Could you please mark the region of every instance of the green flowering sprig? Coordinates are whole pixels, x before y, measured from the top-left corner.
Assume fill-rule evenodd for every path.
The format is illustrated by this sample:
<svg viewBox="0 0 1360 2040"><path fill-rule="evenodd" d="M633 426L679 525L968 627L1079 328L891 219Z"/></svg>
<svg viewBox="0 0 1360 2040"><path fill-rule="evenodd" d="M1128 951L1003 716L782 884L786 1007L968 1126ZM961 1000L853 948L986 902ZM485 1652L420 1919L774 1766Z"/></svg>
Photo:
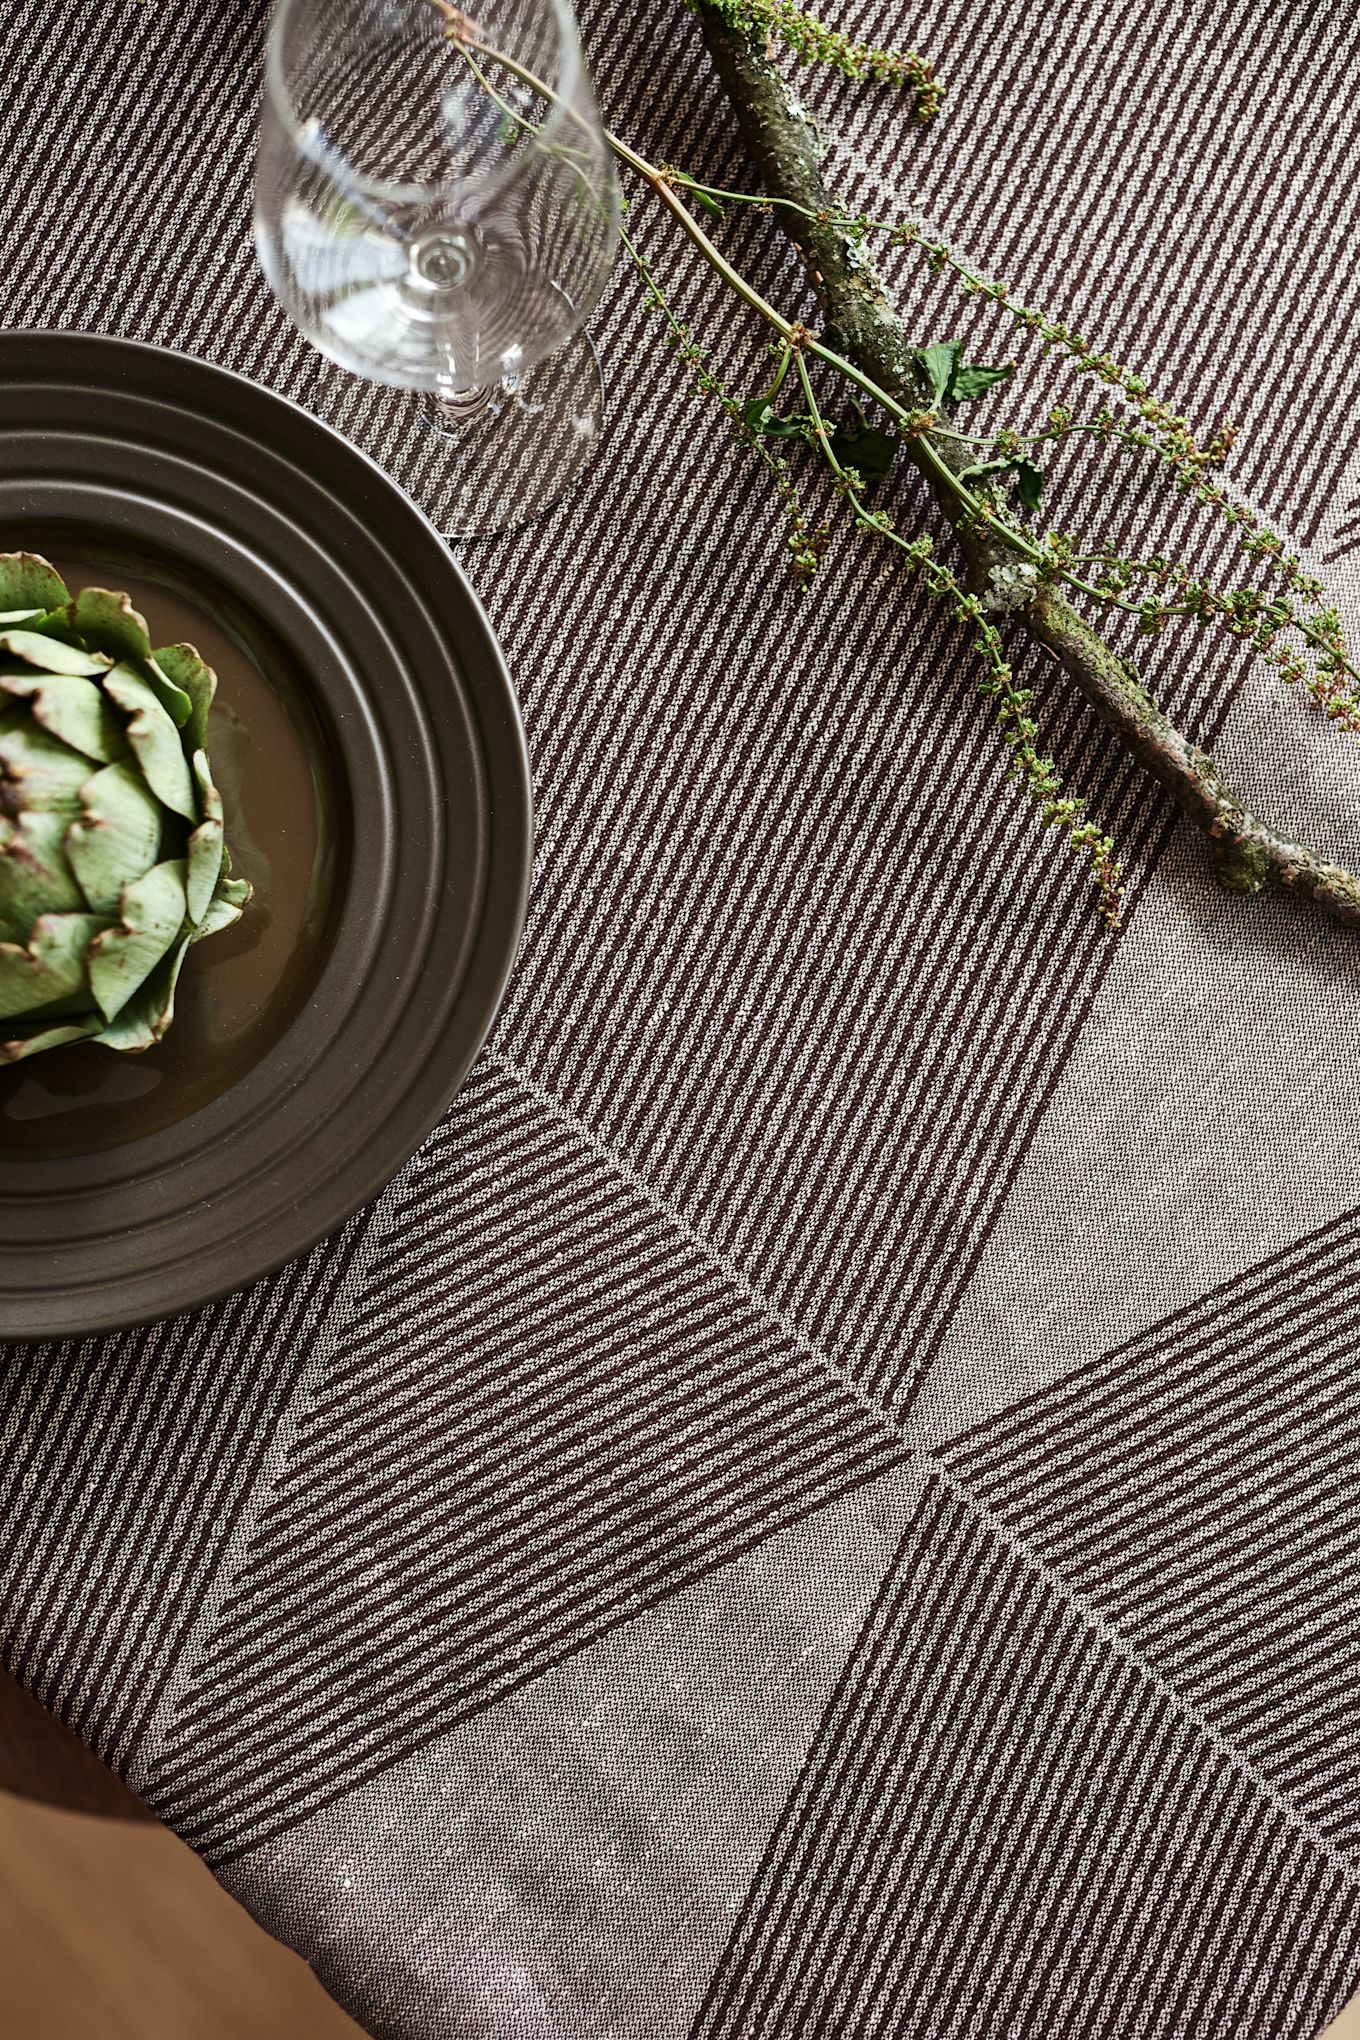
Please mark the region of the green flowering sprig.
<svg viewBox="0 0 1360 2040"><path fill-rule="evenodd" d="M821 561L830 534L828 524L811 525L804 510L788 461L750 420L751 405L738 398L719 376L708 351L697 342L689 325L679 317L660 286L652 266L626 226L620 226L621 245L644 283L644 309L660 317L664 338L688 373L695 392L716 402L738 442L757 457L772 480L787 525L791 575L796 588L809 586ZM767 397L773 401L783 377L781 371Z"/></svg>
<svg viewBox="0 0 1360 2040"><path fill-rule="evenodd" d="M1088 860L1099 898L1101 916L1112 930L1120 926L1122 901L1121 874L1112 839L1087 817L1082 803L1066 793L1055 761L1038 747L1039 729L1032 713L1033 691L1018 683L1000 634L987 613L986 598L963 589L949 568L936 558L929 533L908 540L885 510L869 510L863 500L865 479L854 467L843 465L836 452L836 433L822 414L807 367L803 346L792 350L807 411L807 436L832 469L838 489L861 527L894 545L933 597L949 608L954 619L974 629L972 648L982 667L977 690L992 710L1011 757L1010 777L1037 803L1044 827L1057 827Z"/></svg>
<svg viewBox="0 0 1360 2040"><path fill-rule="evenodd" d="M852 39L795 0L709 0L732 26L743 34L756 34L786 47L801 64L822 64L853 81L869 81L913 91L915 116L923 125L935 117L942 103L943 89L930 63L915 52L890 49Z"/></svg>
<svg viewBox="0 0 1360 2040"><path fill-rule="evenodd" d="M1082 434L1147 453L1170 471L1175 489L1218 516L1246 555L1280 581L1292 601L1256 587L1216 589L1183 564L1167 563L1158 572L1164 593L1130 594L1142 563L1102 544L1087 552L1069 545L1054 545L1038 564L1041 578L1055 578L1106 607L1131 611L1151 634L1181 615L1245 640L1288 684L1300 686L1328 718L1360 734L1360 671L1321 584L1254 508L1235 500L1215 475L1237 441L1237 426L1225 421L1200 445L1187 419L1153 391L1146 380L1059 318L1018 301L1007 285L982 275L918 224L823 210L815 217L857 248L879 233L895 247L918 249L933 274L954 273L965 295L986 297L1080 375L1089 375L1123 395L1140 422L1123 423L1105 406L1092 419L1080 419L1065 405L1050 409L1046 430L1031 435L1005 430L985 440L958 431L953 407L1001 380L1011 369L969 368L973 382L953 383L946 363L959 364L958 342L937 343L916 353L932 408L898 417L903 437L965 443L980 454L955 466L958 479L976 484L964 513L1001 536L1008 526L1025 552L1030 534L1007 510L993 483L1002 475L1012 478L1022 510L1038 511L1044 477L1025 449ZM783 199L702 185L691 177L682 188L713 206L748 204L806 214L808 210ZM1093 577L1079 571L1090 564L1102 570Z"/></svg>
<svg viewBox="0 0 1360 2040"><path fill-rule="evenodd" d="M1146 574L1177 589L1171 600L1140 604L1145 629L1159 629L1175 614L1189 614L1206 623L1220 617L1234 635L1251 638L1254 647L1289 683L1301 685L1328 718L1360 731L1360 668L1349 656L1335 611L1325 606L1325 588L1253 507L1234 498L1216 476L1238 441L1239 429L1231 420L1222 422L1203 445L1196 438L1189 420L1153 391L1142 377L1060 318L1018 301L1007 284L985 277L916 222L887 223L858 218L851 223L859 233L885 232L891 245L920 250L933 274L953 273L964 296L983 296L1075 370L1119 392L1142 423L1130 427L1105 406L1091 420L1078 420L1068 406L1053 407L1045 433L998 435L997 443L1017 448L1082 433L1151 454L1171 471L1176 491L1219 516L1246 555L1270 571L1296 600L1287 604L1254 587L1222 593L1196 581L1191 568L1159 560ZM1099 563L1113 570L1099 583L1103 594L1121 596L1145 565L1103 546L1063 564ZM1317 655L1302 658L1280 639L1293 632ZM1250 618L1255 630L1236 627Z"/></svg>
<svg viewBox="0 0 1360 2040"><path fill-rule="evenodd" d="M1313 898L1340 918L1360 923L1360 881L1252 815L1203 753L1162 713L1132 668L1095 633L1070 598L1134 617L1150 633L1181 617L1221 629L1307 688L1326 715L1360 729L1360 675L1319 585L1255 512L1233 502L1215 476L1235 437L1229 424L1199 445L1186 420L1127 368L1061 321L1016 301L1007 287L980 276L914 223L876 221L834 206L815 166L820 151L809 122L776 68L749 46L742 78L728 82L773 189L762 195L726 190L647 159L616 135L605 137L615 156L667 210L722 285L772 331L776 366L771 386L745 401L723 383L687 324L677 318L631 234L625 243L666 335L701 394L714 398L737 438L765 462L788 520L795 581L806 587L822 556L828 532L808 527L782 441L804 439L824 461L858 528L893 544L930 591L973 628L987 697L1011 754L1013 774L1035 800L1046 825L1059 827L1089 861L1106 921L1118 924L1119 876L1112 843L1069 794L1038 744L1030 692L1017 684L992 615L1014 615L1050 653L1134 754L1208 836L1223 884L1245 894L1277 882ZM957 340L911 350L864 247L875 232L922 251L932 271L955 270L968 295L984 294L1073 368L1117 391L1134 409L1132 424L1104 410L1086 421L1059 405L1037 435L1006 429L983 441L958 430L956 407L1010 377L1015 366L965 363ZM1029 454L1039 442L1079 435L1131 445L1169 468L1176 487L1221 515L1248 556L1268 569L1281 588L1219 588L1181 562L1129 557L1112 545L1035 527L1046 479ZM852 352L772 305L734 265L711 237L732 204L783 214L825 302L830 296L853 325L866 306L874 313ZM900 449L909 455L964 545L971 588L935 561L927 539L908 539L862 500L867 483L890 467ZM444 0L431 0L446 19L449 39L505 112L509 110L478 63L500 67L551 105L563 102L518 62L482 41L473 23ZM693 0L707 34L768 35L777 0ZM810 364L840 381L850 415L831 417L813 391ZM804 404L800 411L778 401L792 364ZM877 405L886 423L873 423L861 406ZM838 275L829 285L816 259Z"/></svg>

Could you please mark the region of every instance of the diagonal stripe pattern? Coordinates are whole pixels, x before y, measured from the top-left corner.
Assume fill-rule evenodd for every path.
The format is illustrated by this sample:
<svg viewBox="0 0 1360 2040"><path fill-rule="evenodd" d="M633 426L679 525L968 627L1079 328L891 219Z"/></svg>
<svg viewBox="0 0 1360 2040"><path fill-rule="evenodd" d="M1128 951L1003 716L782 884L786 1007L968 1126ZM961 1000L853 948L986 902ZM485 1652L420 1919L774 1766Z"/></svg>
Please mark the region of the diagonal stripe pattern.
<svg viewBox="0 0 1360 2040"><path fill-rule="evenodd" d="M1355 1213L951 1446L941 1459L790 1803L696 2030L696 2040L852 2034L859 2040L938 2040L978 2032L1058 2040L1116 2031L1137 2040L1228 2040L1247 2033L1311 2040L1348 1994L1360 1954L1355 1814L1360 1798L1360 1747L1354 1730L1355 1640L1348 1620L1360 1547L1360 1402L1355 1385L1360 1219Z"/></svg>
<svg viewBox="0 0 1360 2040"><path fill-rule="evenodd" d="M1032 1555L1092 1603L1188 1704L1212 1715L1222 1734L1303 1811L1316 1830L1349 1856L1360 1842L1360 1738L1355 1709L1355 1642L1350 1621L1360 1569L1360 1438L1357 1434L1357 1356L1360 1352L1360 1214L1354 1214L1116 1351L1056 1394L1025 1403L945 1455L952 1475Z"/></svg>
<svg viewBox="0 0 1360 2040"><path fill-rule="evenodd" d="M193 1315L108 1339L11 1348L0 1366L0 1652L7 1667L118 1770L128 1773L204 1587L220 1564L233 1520L263 1466L275 1428L293 1392L315 1327L331 1307L367 1221L363 1216L296 1266L289 1284L265 1281L231 1298L215 1315L215 1338L205 1342ZM77 1482L88 1489L92 1505L78 1513L64 1505Z"/></svg>
<svg viewBox="0 0 1360 2040"><path fill-rule="evenodd" d="M598 314L615 429L587 485L532 531L469 556L521 689L538 790L538 869L525 951L489 1057L427 1150L367 1218L282 1276L177 1326L6 1358L0 1398L0 1654L216 1862L269 1863L264 1837L304 1839L320 1811L667 1597L902 1460L901 1424L960 1304L1093 1004L1124 959L1083 916L1084 883L1011 786L960 635L848 545L796 606L770 502L655 349L625 274ZM1356 1975L1354 1745L1344 1717L1352 1540L1350 1225L1299 1248L947 1452L812 1754L700 2022L704 2036L1251 2036L1311 2036ZM909 136L894 102L816 81L841 184L879 211L923 213L981 263L1144 362L1197 423L1245 417L1244 485L1303 530L1324 510L1349 459L1355 333L1349 128L1316 93L1354 94L1360 25L1339 5L1269 11L1197 1L1140 11L939 0L913 28L951 76L949 112L930 137ZM43 0L5 20L0 146L23 170L0 195L9 320L123 330L209 355L311 405L375 455L439 518L447 470L414 405L321 364L268 297L250 250L249 201L263 0ZM585 45L611 119L656 154L744 183L740 154L685 10L588 0ZM1136 901L1169 836L1168 817L1043 671L1027 666L1046 740L1101 819L1122 825ZM1204 737L1222 724L1234 667L1180 640L1143 659L1158 695ZM1145 535L1150 481L1131 465L1092 489L1054 457L1064 523ZM994 323L902 257L895 275L922 338L960 331L983 360L1011 351ZM806 306L797 266L750 217L722 229L767 288ZM375 1916L346 1901L349 1994L372 2024L390 2017L372 1976ZM716 323L694 260L657 223L638 228L696 324ZM716 354L738 394L766 373L758 341L720 325ZM1154 496L1166 551L1204 542L1194 507ZM405 2040L440 2017L437 1964L390 2027ZM897 8L863 0L836 11L854 33L902 34ZM256 1906L276 1923L310 1902L305 1878L283 1898L263 1873ZM1233 579L1253 571L1210 541L1203 557ZM90 152L90 105L116 143ZM1029 383L1036 425L1056 383Z"/></svg>
<svg viewBox="0 0 1360 2040"><path fill-rule="evenodd" d="M720 1282L675 1222L492 1060L472 1080L459 1119L427 1148L384 1215L391 1232L258 1518L212 1644L194 1668L147 1793L159 1812L215 1861L269 1837L645 1607L906 1458L902 1440L756 1299ZM591 1252L601 1229L613 1243L607 1268Z"/></svg>

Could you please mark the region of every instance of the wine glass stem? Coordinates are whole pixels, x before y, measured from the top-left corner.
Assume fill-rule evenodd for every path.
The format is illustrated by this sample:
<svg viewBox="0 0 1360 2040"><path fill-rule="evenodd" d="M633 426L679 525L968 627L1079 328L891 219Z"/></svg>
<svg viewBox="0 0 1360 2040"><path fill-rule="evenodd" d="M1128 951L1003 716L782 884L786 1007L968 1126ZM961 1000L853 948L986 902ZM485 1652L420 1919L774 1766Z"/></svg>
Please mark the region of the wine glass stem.
<svg viewBox="0 0 1360 2040"><path fill-rule="evenodd" d="M442 392L426 392L422 398L422 409L428 424L451 437L463 432L484 414L492 400L495 386L489 384L470 389Z"/></svg>

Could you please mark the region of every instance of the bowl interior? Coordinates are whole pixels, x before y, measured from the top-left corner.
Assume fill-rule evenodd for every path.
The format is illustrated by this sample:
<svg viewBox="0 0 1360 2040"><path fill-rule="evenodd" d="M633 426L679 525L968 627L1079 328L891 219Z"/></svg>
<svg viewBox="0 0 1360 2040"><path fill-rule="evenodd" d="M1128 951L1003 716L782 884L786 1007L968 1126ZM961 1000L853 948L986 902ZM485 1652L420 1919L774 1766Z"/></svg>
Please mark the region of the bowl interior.
<svg viewBox="0 0 1360 2040"><path fill-rule="evenodd" d="M348 881L348 790L325 714L292 653L264 617L203 571L149 546L114 541L91 526L49 522L0 525L0 552L26 548L52 560L72 588L97 584L127 591L147 619L154 644L192 642L217 673L219 685L210 719L209 754L224 806L233 867L251 880L255 895L238 924L189 951L177 994L175 1020L164 1041L142 1055L124 1055L84 1043L0 1069L0 1156L29 1161L93 1154L176 1124L228 1090L275 1045L307 1004L332 946Z"/></svg>
<svg viewBox="0 0 1360 2040"><path fill-rule="evenodd" d="M260 912L201 949L182 1011L165 1044L142 1060L97 1051L7 1076L0 1108L0 1336L19 1340L80 1336L187 1310L251 1284L339 1230L408 1159L454 1096L488 1030L507 981L524 917L533 846L528 758L512 686L486 619L438 533L377 467L322 424L256 385L191 357L103 335L0 333L0 544L28 546L139 595L158 640L191 637L222 672L224 725L213 749L242 865L262 884Z"/></svg>

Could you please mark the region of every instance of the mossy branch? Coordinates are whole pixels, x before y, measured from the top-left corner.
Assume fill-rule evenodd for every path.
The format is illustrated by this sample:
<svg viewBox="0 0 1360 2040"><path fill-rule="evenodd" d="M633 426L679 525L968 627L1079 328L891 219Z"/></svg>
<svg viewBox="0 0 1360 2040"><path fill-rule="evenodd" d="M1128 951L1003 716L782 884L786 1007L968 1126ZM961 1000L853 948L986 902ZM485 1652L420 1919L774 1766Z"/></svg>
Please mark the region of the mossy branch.
<svg viewBox="0 0 1360 2040"><path fill-rule="evenodd" d="M694 0L703 36L770 196L783 202L773 213L799 250L823 312L826 342L905 406L929 408L931 392L923 387L916 343L903 324L889 293L846 222L853 214L828 188L822 172L823 145L814 124L790 90L763 37L742 25L722 0ZM1164 788L1184 815L1207 836L1218 878L1229 891L1252 895L1277 884L1306 897L1343 922L1360 924L1360 879L1257 817L1231 788L1214 762L1156 705L1131 662L1115 651L1061 589L1048 580L1015 619L1054 659L1134 759ZM985 588L993 571L1015 561L1015 550L992 531L979 526L956 475L974 456L945 428L904 439L904 446L955 532L963 555L966 584L975 592Z"/></svg>

